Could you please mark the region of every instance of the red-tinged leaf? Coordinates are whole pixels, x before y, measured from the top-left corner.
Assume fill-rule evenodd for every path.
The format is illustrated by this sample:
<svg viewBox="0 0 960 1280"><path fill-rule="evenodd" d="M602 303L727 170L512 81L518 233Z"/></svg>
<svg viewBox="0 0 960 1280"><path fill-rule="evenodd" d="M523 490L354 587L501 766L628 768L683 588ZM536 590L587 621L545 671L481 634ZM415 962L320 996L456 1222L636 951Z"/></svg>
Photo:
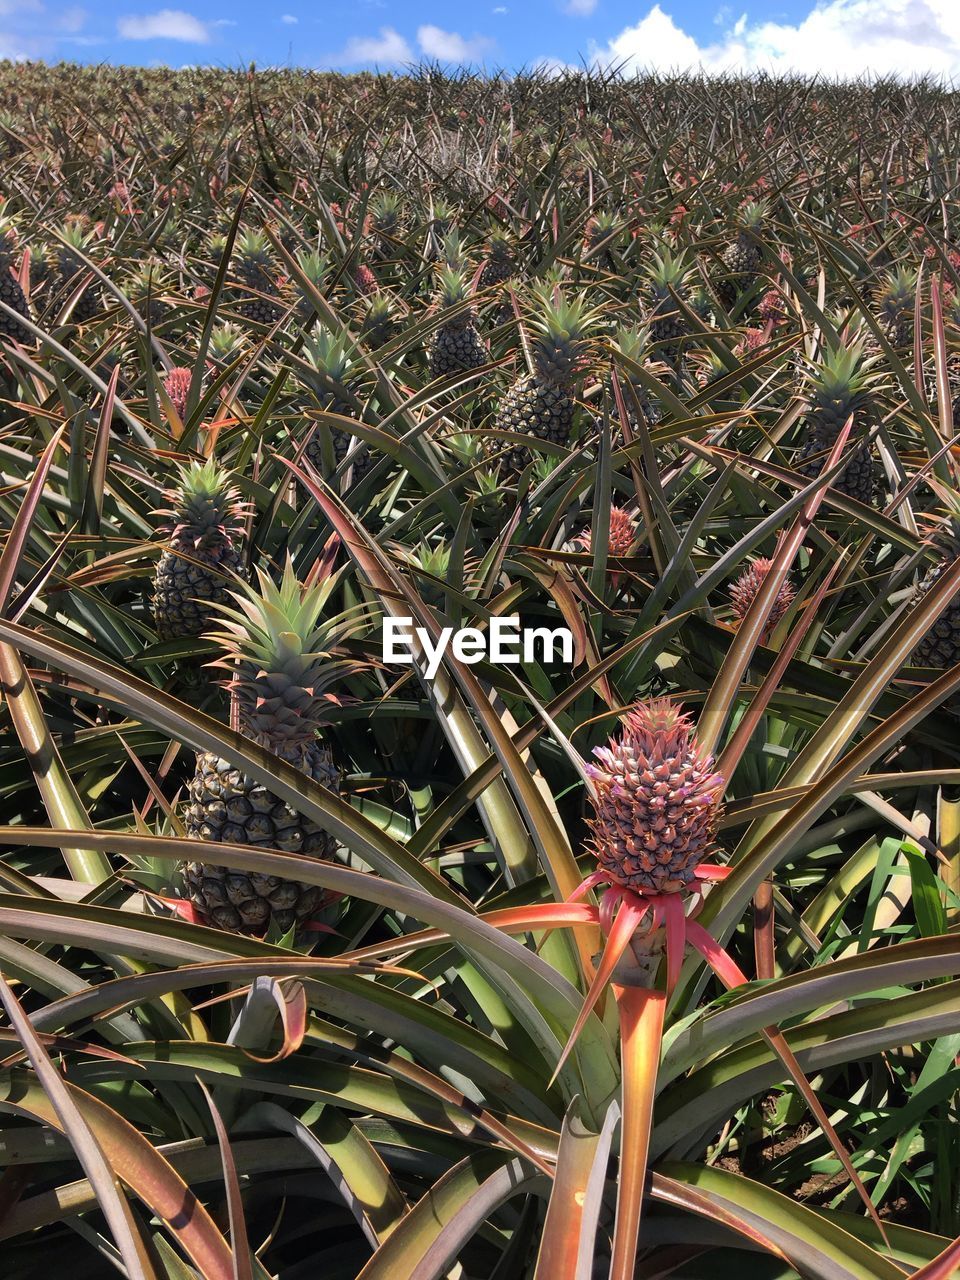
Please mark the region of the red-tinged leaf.
<svg viewBox="0 0 960 1280"><path fill-rule="evenodd" d="M911 1280L955 1280L960 1270L960 1237L934 1258L912 1274Z"/></svg>
<svg viewBox="0 0 960 1280"><path fill-rule="evenodd" d="M4 977L0 974L0 1000L58 1120L58 1125L68 1139L94 1191L110 1232L122 1258L129 1280L158 1280L144 1243L140 1236L128 1203L111 1164L77 1104L68 1085L50 1059L45 1048Z"/></svg>
<svg viewBox="0 0 960 1280"><path fill-rule="evenodd" d="M113 371L104 398L89 466L86 490L80 524L83 532L89 534L98 534L100 530L111 429L120 370L119 364Z"/></svg>
<svg viewBox="0 0 960 1280"><path fill-rule="evenodd" d="M851 1159L793 1053L779 1029L768 1026L760 1031L763 1037L782 1063L823 1131L845 1172L857 1191L863 1204L885 1242L887 1239L883 1224L863 1182L853 1165ZM700 924L694 921L687 921L687 940L705 959L727 989L734 989L749 981L733 959Z"/></svg>
<svg viewBox="0 0 960 1280"><path fill-rule="evenodd" d="M589 1016L603 991L609 982L649 907L649 902L625 898L611 928L601 959L569 1038L552 1075L550 1085L557 1078Z"/></svg>
<svg viewBox="0 0 960 1280"><path fill-rule="evenodd" d="M223 1169L228 1214L233 1265L234 1280L254 1280L250 1248L238 1175L227 1131L220 1113L206 1085L198 1079L198 1084L207 1102L215 1128Z"/></svg>
<svg viewBox="0 0 960 1280"><path fill-rule="evenodd" d="M663 894L657 901L665 923L667 974L666 995L669 1000L675 989L680 976L684 955L687 923L682 899L676 894Z"/></svg>
<svg viewBox="0 0 960 1280"><path fill-rule="evenodd" d="M620 1106L614 1102L607 1109L600 1132L591 1132L581 1121L578 1108L579 1098L574 1098L563 1121L557 1160L556 1172L542 1232L534 1280L589 1280L593 1273L596 1250L596 1234L602 1206L608 1160L614 1132L620 1117Z"/></svg>
<svg viewBox="0 0 960 1280"><path fill-rule="evenodd" d="M18 568L29 534L36 511L42 500L48 474L65 429L65 424L57 430L45 448L24 495L0 556L0 614L6 609L16 578Z"/></svg>
<svg viewBox="0 0 960 1280"><path fill-rule="evenodd" d="M307 1024L307 1004L305 992L301 982L294 980L281 980L271 977L257 977L249 990L244 1006L230 1035L230 1043L238 1045L252 1060L265 1064L280 1061L296 1052L302 1044ZM279 1020L282 1032L282 1043L274 1054L264 1054L259 1051L272 1037L275 1024Z"/></svg>
<svg viewBox="0 0 960 1280"><path fill-rule="evenodd" d="M660 1056L666 997L662 992L638 987L616 986L616 993L621 1027L622 1113L619 1173L610 1280L632 1280L635 1270L657 1074Z"/></svg>
<svg viewBox="0 0 960 1280"><path fill-rule="evenodd" d="M157 1217L164 1221L204 1280L234 1280L229 1247L203 1206L167 1160L131 1124L100 1100L58 1077L102 1150L112 1172L129 1187ZM12 1076L0 1081L0 1105L67 1134L50 1097L39 1084Z"/></svg>

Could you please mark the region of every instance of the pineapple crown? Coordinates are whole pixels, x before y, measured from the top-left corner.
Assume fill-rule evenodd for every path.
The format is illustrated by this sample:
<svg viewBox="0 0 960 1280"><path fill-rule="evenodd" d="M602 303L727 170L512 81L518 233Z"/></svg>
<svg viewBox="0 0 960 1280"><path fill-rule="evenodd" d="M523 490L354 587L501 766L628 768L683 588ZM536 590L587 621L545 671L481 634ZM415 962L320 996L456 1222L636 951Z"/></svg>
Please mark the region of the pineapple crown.
<svg viewBox="0 0 960 1280"><path fill-rule="evenodd" d="M312 284L317 285L323 281L329 268L329 258L317 250L301 251L297 256L297 262L302 272Z"/></svg>
<svg viewBox="0 0 960 1280"><path fill-rule="evenodd" d="M511 241L509 236L503 229L493 229L488 238L488 256L499 261L509 260L511 256Z"/></svg>
<svg viewBox="0 0 960 1280"><path fill-rule="evenodd" d="M304 352L308 362L319 373L336 382L343 383L354 366L354 347L344 335L336 334L324 329L320 329L304 341Z"/></svg>
<svg viewBox="0 0 960 1280"><path fill-rule="evenodd" d="M886 274L880 288L878 297L881 312L887 315L898 315L906 310L913 311L918 278L917 272L907 267L900 267Z"/></svg>
<svg viewBox="0 0 960 1280"><path fill-rule="evenodd" d="M679 291L689 268L683 254L675 254L666 246L661 253L652 255L653 265L648 274L654 297L658 300L669 299L671 288Z"/></svg>
<svg viewBox="0 0 960 1280"><path fill-rule="evenodd" d="M442 310L446 310L458 307L467 302L470 295L469 283L464 271L448 267L441 270L439 274L439 287L437 297L437 304ZM472 311L468 308L457 319L461 320L464 325L472 319Z"/></svg>
<svg viewBox="0 0 960 1280"><path fill-rule="evenodd" d="M619 328L613 338L613 347L616 352L637 363L641 362L645 354L649 339L649 334L647 328L629 327Z"/></svg>
<svg viewBox="0 0 960 1280"><path fill-rule="evenodd" d="M156 512L169 518L166 528L172 548L189 554L211 551L242 539L247 508L229 474L212 460L196 462L179 469L177 486L165 493L172 505Z"/></svg>
<svg viewBox="0 0 960 1280"><path fill-rule="evenodd" d="M337 648L360 628L356 614L323 616L338 579L332 574L307 585L300 583L288 556L279 585L258 568L259 586L244 583L231 594L237 606L215 605L223 620L220 627L207 635L223 648L224 657L210 665L231 672L230 690L235 697L244 732L282 754L309 746L322 726L334 719L346 700L332 691L334 686L367 665L357 660L336 655Z"/></svg>
<svg viewBox="0 0 960 1280"><path fill-rule="evenodd" d="M264 233L258 230L246 230L238 238L236 244L238 255L245 263L267 266L271 261L271 255L269 243Z"/></svg>
<svg viewBox="0 0 960 1280"><path fill-rule="evenodd" d="M587 360L590 344L590 333L598 320L598 312L587 308L585 296L581 295L572 299L564 299L557 290L555 295L542 292L537 295L541 308L530 324L533 331L532 356L536 374L541 381L562 385L571 381L583 368Z"/></svg>
<svg viewBox="0 0 960 1280"><path fill-rule="evenodd" d="M397 192L386 191L378 194L371 202L371 215L374 228L380 233L389 233L398 225L400 201Z"/></svg>
<svg viewBox="0 0 960 1280"><path fill-rule="evenodd" d="M623 718L621 734L593 752L599 763L585 766L594 786L595 815L591 821L592 847L605 874L614 883L644 895L681 891L694 881L696 868L714 849L725 782L713 769L713 757L699 745L692 720L668 697L638 705Z"/></svg>
<svg viewBox="0 0 960 1280"><path fill-rule="evenodd" d="M245 340L245 335L239 326L231 322L223 322L215 327L211 334L209 347L212 358L217 361L227 362L236 357Z"/></svg>
<svg viewBox="0 0 960 1280"><path fill-rule="evenodd" d="M813 408L825 405L845 405L848 413L868 403L870 388L870 374L875 361L864 358L862 344L855 342L847 346L837 346L826 349L819 364L811 364L808 371Z"/></svg>
<svg viewBox="0 0 960 1280"><path fill-rule="evenodd" d="M759 233L769 213L769 208L766 201L751 201L742 206L737 215L737 223L741 232L750 232Z"/></svg>
<svg viewBox="0 0 960 1280"><path fill-rule="evenodd" d="M448 268L455 272L464 270L467 264L467 259L461 241L459 231L451 230L442 237L442 257Z"/></svg>

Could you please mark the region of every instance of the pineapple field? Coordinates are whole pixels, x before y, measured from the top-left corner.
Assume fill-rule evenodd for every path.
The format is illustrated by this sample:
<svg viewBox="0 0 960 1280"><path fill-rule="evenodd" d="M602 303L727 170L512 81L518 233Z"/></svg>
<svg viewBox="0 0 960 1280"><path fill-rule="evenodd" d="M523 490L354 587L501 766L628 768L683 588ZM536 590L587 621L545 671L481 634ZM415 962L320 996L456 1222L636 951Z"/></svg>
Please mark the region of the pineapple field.
<svg viewBox="0 0 960 1280"><path fill-rule="evenodd" d="M960 287L960 98L934 83L566 73L341 75L291 70L150 69L0 63L0 949L0 1271L4 1279L165 1280L943 1280L960 1275ZM488 639L504 625L525 639L508 661ZM404 625L409 649L400 661L385 635Z"/></svg>

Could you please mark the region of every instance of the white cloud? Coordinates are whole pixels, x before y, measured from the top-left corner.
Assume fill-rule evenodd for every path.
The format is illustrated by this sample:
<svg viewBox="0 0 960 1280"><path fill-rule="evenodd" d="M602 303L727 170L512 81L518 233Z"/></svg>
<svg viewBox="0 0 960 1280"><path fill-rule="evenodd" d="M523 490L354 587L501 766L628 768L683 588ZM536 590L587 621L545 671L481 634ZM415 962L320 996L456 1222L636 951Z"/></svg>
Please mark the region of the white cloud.
<svg viewBox="0 0 960 1280"><path fill-rule="evenodd" d="M862 74L960 76L960 9L955 0L829 0L816 4L799 23L751 22L744 15L715 42L701 46L656 3L638 24L624 29L602 49L593 48L593 61L607 65L621 65L626 72L646 68L665 70L701 68L707 71L748 71L765 70L847 78Z"/></svg>
<svg viewBox="0 0 960 1280"><path fill-rule="evenodd" d="M494 7L492 11L493 15L504 15L509 12L506 6L499 5Z"/></svg>
<svg viewBox="0 0 960 1280"><path fill-rule="evenodd" d="M407 41L391 27L381 27L377 37L354 37L350 39L344 49L326 60L330 66L351 66L363 64L373 64L379 66L397 66L414 61L414 55Z"/></svg>
<svg viewBox="0 0 960 1280"><path fill-rule="evenodd" d="M152 14L123 16L117 20L117 28L120 38L132 40L142 40L163 39L194 43L208 43L209 32L206 26L194 16L182 10L164 9Z"/></svg>
<svg viewBox="0 0 960 1280"><path fill-rule="evenodd" d="M79 33L85 25L88 15L87 10L77 7L65 9L58 17L57 24L60 30L69 33Z"/></svg>
<svg viewBox="0 0 960 1280"><path fill-rule="evenodd" d="M289 25L294 25L298 24L299 20L296 16L289 14L283 14L280 19L282 23Z"/></svg>
<svg viewBox="0 0 960 1280"><path fill-rule="evenodd" d="M479 61L491 47L493 42L486 37L476 36L466 39L458 33L445 31L433 25L421 25L417 32L417 40L423 54L438 61L463 64Z"/></svg>
<svg viewBox="0 0 960 1280"><path fill-rule="evenodd" d="M588 16L592 14L597 4L597 0L566 0L564 7L564 11L568 14L574 16Z"/></svg>

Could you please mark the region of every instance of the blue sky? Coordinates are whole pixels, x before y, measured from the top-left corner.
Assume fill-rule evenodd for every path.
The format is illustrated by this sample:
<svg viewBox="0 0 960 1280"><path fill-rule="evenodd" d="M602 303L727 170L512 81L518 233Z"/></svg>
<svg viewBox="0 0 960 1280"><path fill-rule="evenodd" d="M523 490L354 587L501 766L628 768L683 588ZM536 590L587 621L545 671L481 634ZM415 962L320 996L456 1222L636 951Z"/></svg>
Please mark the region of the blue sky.
<svg viewBox="0 0 960 1280"><path fill-rule="evenodd" d="M960 76L960 0L792 0L744 8L733 0L657 0L655 4L626 0L490 0L463 6L432 0L321 0L313 5L284 0L267 7L252 0L102 0L95 8L63 0L0 0L0 57L178 66L192 63L290 65L351 70L375 66L392 70L423 60L511 69L538 64L561 66L587 62L635 69L703 67L709 70L793 70L843 77L868 72Z"/></svg>

